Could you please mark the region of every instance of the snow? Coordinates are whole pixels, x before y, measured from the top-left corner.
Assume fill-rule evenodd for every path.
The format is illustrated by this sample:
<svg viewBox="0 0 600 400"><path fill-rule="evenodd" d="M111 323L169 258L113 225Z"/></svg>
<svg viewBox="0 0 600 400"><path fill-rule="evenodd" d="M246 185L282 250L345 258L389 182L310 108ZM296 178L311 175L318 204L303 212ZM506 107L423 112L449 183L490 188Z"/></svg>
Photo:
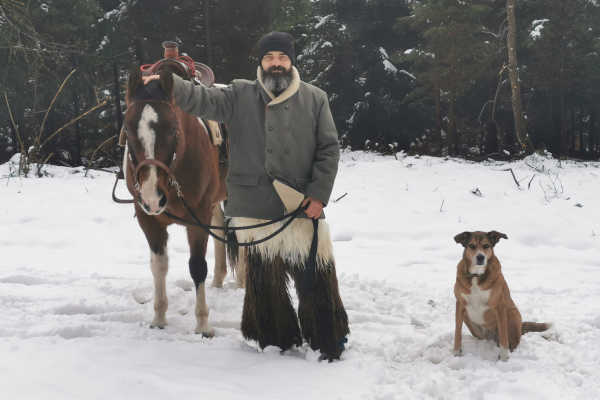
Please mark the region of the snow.
<svg viewBox="0 0 600 400"><path fill-rule="evenodd" d="M13 166L0 164L0 313L0 385L3 399L156 399L192 397L222 399L259 398L268 399L600 399L600 222L596 205L600 194L600 163L561 161L545 156L532 156L523 161L474 163L451 159L407 156L400 152L397 157L344 151L332 199L349 194L326 208L334 242L341 295L349 315L351 334L341 361L329 364L317 361L318 354L304 346L281 355L276 347L259 351L257 345L242 338L239 327L244 293L229 275L224 289L208 288L207 297L216 338L206 339L194 334L194 297L187 267L188 252L185 231L179 227L170 228L167 329L151 330L153 292L148 249L130 206L113 204L110 198L113 176L106 173L48 166L49 178L8 177ZM464 357L452 356L455 299L453 294L456 266L463 250L452 238L464 230L496 230L508 234L495 248L514 299L525 320L554 323L551 333L528 333L506 363L497 360L498 350L494 343L474 339L463 327ZM514 172L522 188L516 185L508 168ZM213 253L211 246L206 260L212 265Z"/></svg>
<svg viewBox="0 0 600 400"><path fill-rule="evenodd" d="M315 24L314 29L318 29L334 17L334 15L332 14L330 14L323 17L318 17L319 19L319 21Z"/></svg>
<svg viewBox="0 0 600 400"><path fill-rule="evenodd" d="M532 30L529 35L533 40L537 40L537 39L541 38L543 27L544 29L545 23L546 23L550 21L549 19L538 19L540 20L536 20L532 21L531 25L533 29Z"/></svg>

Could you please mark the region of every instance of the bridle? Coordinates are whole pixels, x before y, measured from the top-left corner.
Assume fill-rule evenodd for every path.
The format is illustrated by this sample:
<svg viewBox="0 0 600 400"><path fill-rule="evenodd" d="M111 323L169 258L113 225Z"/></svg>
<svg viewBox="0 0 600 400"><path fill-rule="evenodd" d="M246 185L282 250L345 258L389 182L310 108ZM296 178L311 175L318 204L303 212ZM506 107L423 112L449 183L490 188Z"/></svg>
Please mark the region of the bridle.
<svg viewBox="0 0 600 400"><path fill-rule="evenodd" d="M139 175L143 167L150 166L155 166L160 169L163 170L168 177L169 185L174 188L178 197L183 198L181 187L177 180L173 171L176 169L177 164L177 160L181 158L181 153L178 158L178 151L182 151L180 144L182 144L179 123L176 117L176 112L172 103L164 100L143 100L130 103L129 107L136 105L152 103L159 103L168 105L172 113L175 117L174 119L176 124L175 133L175 150L171 158L168 166L164 163L155 159L145 159L138 163L137 159L129 146L127 156L135 168L133 176L134 178L134 186L136 201L141 198L139 178Z"/></svg>

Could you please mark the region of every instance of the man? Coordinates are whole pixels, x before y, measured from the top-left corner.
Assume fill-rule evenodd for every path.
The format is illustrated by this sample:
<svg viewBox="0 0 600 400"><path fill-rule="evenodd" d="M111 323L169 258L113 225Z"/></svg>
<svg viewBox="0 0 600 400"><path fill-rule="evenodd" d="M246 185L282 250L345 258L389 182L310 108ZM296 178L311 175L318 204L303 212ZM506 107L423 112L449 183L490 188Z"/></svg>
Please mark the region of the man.
<svg viewBox="0 0 600 400"><path fill-rule="evenodd" d="M173 93L176 104L186 112L226 123L230 136L229 170L227 180L228 197L225 212L235 226L250 225L282 216L287 211L273 184L273 180L285 183L305 195L306 217L296 220L275 238L249 249L246 291L242 321L242 332L246 338L258 341L260 346L277 345L284 351L294 345L302 345L302 337L327 360L338 359L344 348L345 337L349 332L347 316L339 294L330 236L322 210L329 200L337 170L339 155L338 137L325 92L302 81L296 68L293 38L289 33L271 32L261 38L257 46L260 63L255 81L235 80L226 88L209 88L197 86L174 75ZM259 239L276 230L281 224L248 231L237 231L239 242ZM309 267L313 225L312 220L318 220L318 236L316 266ZM294 278L299 301L298 317L291 303L287 289L288 275ZM146 83L159 77L155 75L144 78Z"/></svg>

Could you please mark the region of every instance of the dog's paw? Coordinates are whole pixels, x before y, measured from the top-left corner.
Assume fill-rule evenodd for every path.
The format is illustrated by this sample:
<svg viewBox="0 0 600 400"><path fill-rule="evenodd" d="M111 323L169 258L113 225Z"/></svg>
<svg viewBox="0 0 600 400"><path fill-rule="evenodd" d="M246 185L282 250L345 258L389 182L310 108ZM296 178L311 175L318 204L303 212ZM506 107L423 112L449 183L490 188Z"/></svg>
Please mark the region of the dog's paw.
<svg viewBox="0 0 600 400"><path fill-rule="evenodd" d="M455 357L459 357L463 356L463 352L462 348L457 350L455 350L457 349L453 350L453 354Z"/></svg>
<svg viewBox="0 0 600 400"><path fill-rule="evenodd" d="M502 361L508 361L509 357L509 352L508 348L500 348L500 352L498 358Z"/></svg>

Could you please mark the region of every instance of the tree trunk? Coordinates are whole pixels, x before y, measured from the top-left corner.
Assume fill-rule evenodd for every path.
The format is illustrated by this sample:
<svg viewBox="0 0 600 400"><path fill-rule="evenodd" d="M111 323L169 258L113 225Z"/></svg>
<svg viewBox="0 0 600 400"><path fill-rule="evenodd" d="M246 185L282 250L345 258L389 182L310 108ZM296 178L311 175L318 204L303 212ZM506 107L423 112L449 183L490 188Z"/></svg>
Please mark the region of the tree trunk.
<svg viewBox="0 0 600 400"><path fill-rule="evenodd" d="M454 93L451 93L449 101L449 111L448 133L447 133L449 148L449 155L457 155L458 151L458 137L456 120L455 105L456 101Z"/></svg>
<svg viewBox="0 0 600 400"><path fill-rule="evenodd" d="M433 90L435 90L433 94L435 101L435 121L436 125L434 131L431 151L433 155L441 155L443 146L442 145L442 137L441 133L442 129L441 103L440 94L440 88L439 81L436 79Z"/></svg>
<svg viewBox="0 0 600 400"><path fill-rule="evenodd" d="M115 61L113 64L113 77L115 106L115 113L117 120L116 132L119 133L123 122L123 118L121 108L121 94L119 76L119 69Z"/></svg>
<svg viewBox="0 0 600 400"><path fill-rule="evenodd" d="M209 66L213 66L213 57L212 44L211 29L210 6L210 0L204 0L204 8L206 39L206 57L207 57L206 61Z"/></svg>
<svg viewBox="0 0 600 400"><path fill-rule="evenodd" d="M529 137L526 132L525 123L523 116L518 69L518 64L516 46L516 19L515 6L516 0L507 0L507 9L508 31L507 40L508 62L509 75L511 83L512 97L512 105L515 128L515 135L522 149L528 153L532 151L533 147Z"/></svg>

